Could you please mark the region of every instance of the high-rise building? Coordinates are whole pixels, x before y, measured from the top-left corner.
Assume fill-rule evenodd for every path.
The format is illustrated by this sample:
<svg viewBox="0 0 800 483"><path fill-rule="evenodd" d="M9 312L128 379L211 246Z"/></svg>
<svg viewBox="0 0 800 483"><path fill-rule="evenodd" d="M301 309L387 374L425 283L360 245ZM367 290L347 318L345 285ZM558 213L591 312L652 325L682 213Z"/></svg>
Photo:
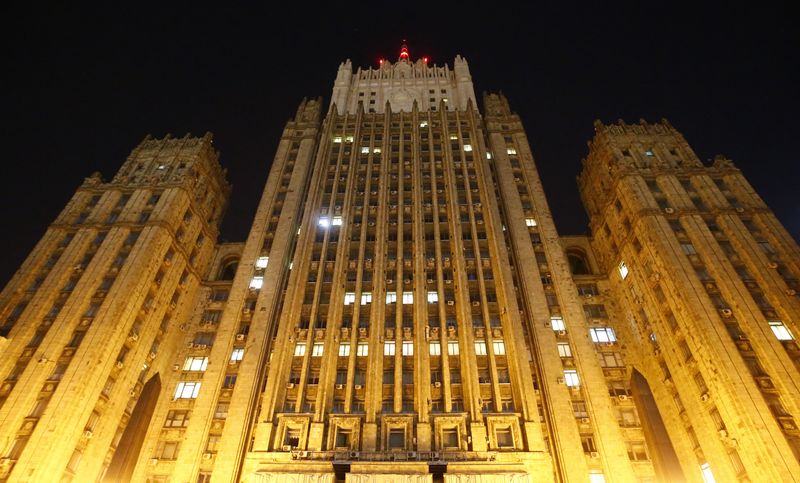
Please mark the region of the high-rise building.
<svg viewBox="0 0 800 483"><path fill-rule="evenodd" d="M249 235L243 243L214 244L229 190L209 136L143 140L110 183L95 175L87 179L0 296L0 481L282 482L474 482L797 481L800 348L798 344L800 249L736 168L725 158L704 167L679 133L667 123L598 125L578 184L591 221L592 237L558 235L522 124L502 94L484 94L480 113L466 60L457 56L451 69L412 59L404 47L397 61L354 71L349 61L340 65L327 111L320 99L304 100L284 129Z"/></svg>

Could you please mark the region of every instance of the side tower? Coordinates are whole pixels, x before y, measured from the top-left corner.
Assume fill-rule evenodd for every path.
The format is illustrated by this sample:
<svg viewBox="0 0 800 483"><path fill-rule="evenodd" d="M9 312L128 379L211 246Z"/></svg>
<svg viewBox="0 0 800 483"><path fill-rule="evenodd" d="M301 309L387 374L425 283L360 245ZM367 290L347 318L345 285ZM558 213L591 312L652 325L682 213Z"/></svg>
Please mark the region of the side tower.
<svg viewBox="0 0 800 483"><path fill-rule="evenodd" d="M125 479L126 458L139 452L145 427L160 392L161 376L177 343L180 323L192 311L201 277L207 271L229 190L209 133L201 138L146 138L132 153L112 181L104 182L98 173L87 178L0 296L3 347L0 363L0 444L2 476L35 481L58 479L95 480L107 470Z"/></svg>
<svg viewBox="0 0 800 483"><path fill-rule="evenodd" d="M678 131L665 121L656 123L597 125L579 182L581 195L590 216L594 249L602 270L608 274L613 294L625 318L618 325L628 360L634 364L634 389L653 396L654 405L639 412L651 442L661 419L688 482L713 474L717 481L797 481L800 474L797 416L800 409L799 381L800 352L795 339L800 318L800 300L797 295L800 254L798 246L730 160L718 157L711 166L704 166Z"/></svg>

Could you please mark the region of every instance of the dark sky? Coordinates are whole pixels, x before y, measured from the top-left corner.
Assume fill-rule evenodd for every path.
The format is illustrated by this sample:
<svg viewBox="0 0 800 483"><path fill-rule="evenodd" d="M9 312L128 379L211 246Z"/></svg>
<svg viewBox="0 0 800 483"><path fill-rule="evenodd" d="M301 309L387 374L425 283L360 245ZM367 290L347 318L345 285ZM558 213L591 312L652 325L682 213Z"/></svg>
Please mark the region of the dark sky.
<svg viewBox="0 0 800 483"><path fill-rule="evenodd" d="M560 233L585 233L586 221L575 182L595 118L606 121L668 118L685 136L702 160L721 152L733 159L797 240L800 236L800 204L796 195L800 179L798 160L798 31L794 16L778 7L747 10L725 4L680 9L665 1L655 6L569 2L569 8L515 7L485 1L481 9L453 1L445 11L407 3L350 7L337 1L321 12L305 2L297 11L278 11L272 6L205 9L194 4L145 6L137 2L95 11L74 5L24 10L20 7L2 7L2 53L3 172L0 207L6 233L0 239L0 287L7 281L84 178L95 170L110 178L131 150L148 133L155 135L213 132L234 189L221 237L233 241L245 238L283 125L304 96L328 98L339 62L350 57L356 66L375 65L380 57L395 59L402 39L407 38L412 57L428 55L435 64L450 63L457 53L468 59L477 92L502 89L524 122Z"/></svg>

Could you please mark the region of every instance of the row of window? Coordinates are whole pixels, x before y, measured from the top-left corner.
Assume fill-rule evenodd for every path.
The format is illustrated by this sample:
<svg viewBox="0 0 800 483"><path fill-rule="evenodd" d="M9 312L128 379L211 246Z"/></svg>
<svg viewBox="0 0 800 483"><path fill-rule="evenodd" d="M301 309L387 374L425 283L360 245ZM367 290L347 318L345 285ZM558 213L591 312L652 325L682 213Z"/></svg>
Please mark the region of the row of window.
<svg viewBox="0 0 800 483"><path fill-rule="evenodd" d="M493 353L496 355L505 355L506 351L505 342L502 340L492 340ZM411 341L402 341L401 345L403 356L412 356L414 353L414 343ZM311 352L311 357L321 357L324 352L324 342L312 343ZM395 356L396 341L384 341L384 356ZM483 340L477 340L474 344L476 355L487 355L487 343ZM430 355L441 355L441 345L439 341L429 342L429 351ZM368 356L368 342L361 342L357 344L356 356ZM305 355L307 350L307 344L302 342L295 345L294 356L300 357ZM448 355L459 355L459 345L457 341L448 341ZM349 356L351 343L340 343L338 353L339 356ZM195 370L205 370L203 369L192 369Z"/></svg>

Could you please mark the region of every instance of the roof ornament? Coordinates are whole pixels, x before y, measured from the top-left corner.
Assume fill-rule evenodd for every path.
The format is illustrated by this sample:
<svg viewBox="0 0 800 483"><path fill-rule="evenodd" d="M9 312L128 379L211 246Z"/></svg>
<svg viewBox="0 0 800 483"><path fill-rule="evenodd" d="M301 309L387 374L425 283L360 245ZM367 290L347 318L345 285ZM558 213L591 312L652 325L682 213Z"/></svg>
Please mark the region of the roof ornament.
<svg viewBox="0 0 800 483"><path fill-rule="evenodd" d="M404 39L400 49L399 59L397 60L402 61L410 61L410 56L409 54L407 45L405 40Z"/></svg>

